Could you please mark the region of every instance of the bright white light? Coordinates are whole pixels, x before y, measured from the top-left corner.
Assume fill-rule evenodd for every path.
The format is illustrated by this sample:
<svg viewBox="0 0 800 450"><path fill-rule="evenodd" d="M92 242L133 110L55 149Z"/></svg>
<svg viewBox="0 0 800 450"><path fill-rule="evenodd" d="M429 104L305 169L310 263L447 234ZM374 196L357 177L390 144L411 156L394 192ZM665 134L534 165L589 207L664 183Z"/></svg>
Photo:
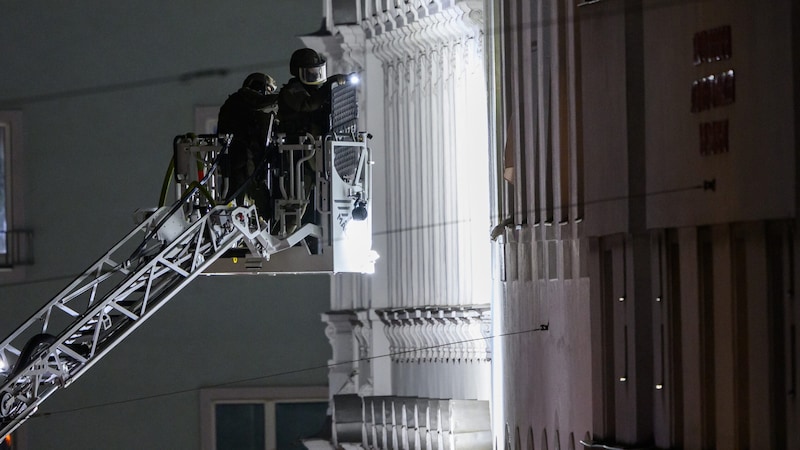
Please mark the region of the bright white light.
<svg viewBox="0 0 800 450"><path fill-rule="evenodd" d="M376 251L370 250L367 254L366 263L362 265L362 270L361 268L362 273L369 274L375 274L375 263L380 256Z"/></svg>
<svg viewBox="0 0 800 450"><path fill-rule="evenodd" d="M348 222L346 223L344 231L348 239L360 239L360 242L363 242L365 236L368 236L371 230L369 222L365 220L361 221L357 220L348 220Z"/></svg>
<svg viewBox="0 0 800 450"><path fill-rule="evenodd" d="M357 73L353 73L349 75L348 79L348 83L351 84L357 84L360 82L360 78L358 74Z"/></svg>
<svg viewBox="0 0 800 450"><path fill-rule="evenodd" d="M7 368L7 365L3 359L0 359L0 372L4 372Z"/></svg>
<svg viewBox="0 0 800 450"><path fill-rule="evenodd" d="M372 244L371 233L371 221L368 219L359 221L351 219L346 223L343 236L347 243L346 248L346 254L360 265L359 271L363 273L370 274L374 273L374 269L375 262L379 257L378 253L371 249Z"/></svg>

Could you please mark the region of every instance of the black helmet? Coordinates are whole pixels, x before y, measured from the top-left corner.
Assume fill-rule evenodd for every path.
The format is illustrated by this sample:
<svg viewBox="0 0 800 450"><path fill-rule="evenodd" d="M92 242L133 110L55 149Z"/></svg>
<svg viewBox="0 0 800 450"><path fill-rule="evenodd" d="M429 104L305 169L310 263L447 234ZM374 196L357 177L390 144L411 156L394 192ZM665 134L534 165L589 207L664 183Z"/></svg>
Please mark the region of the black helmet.
<svg viewBox="0 0 800 450"><path fill-rule="evenodd" d="M292 55L290 61L290 74L299 78L304 84L314 85L323 84L326 80L326 60L314 50L309 48L303 48L295 51Z"/></svg>
<svg viewBox="0 0 800 450"><path fill-rule="evenodd" d="M271 77L263 73L252 73L247 76L243 83L242 87L248 89L255 91L263 95L271 93L276 89L276 81Z"/></svg>

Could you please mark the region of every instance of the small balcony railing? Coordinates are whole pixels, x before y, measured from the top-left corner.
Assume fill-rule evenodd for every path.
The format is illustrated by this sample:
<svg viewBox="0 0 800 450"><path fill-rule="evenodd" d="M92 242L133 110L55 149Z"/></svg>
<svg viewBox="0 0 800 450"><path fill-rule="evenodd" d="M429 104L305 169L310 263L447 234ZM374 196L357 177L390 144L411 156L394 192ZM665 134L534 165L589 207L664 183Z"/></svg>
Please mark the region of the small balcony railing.
<svg viewBox="0 0 800 450"><path fill-rule="evenodd" d="M33 233L31 230L8 230L4 231L0 231L0 269L9 269L16 266L33 264L33 241L32 237Z"/></svg>

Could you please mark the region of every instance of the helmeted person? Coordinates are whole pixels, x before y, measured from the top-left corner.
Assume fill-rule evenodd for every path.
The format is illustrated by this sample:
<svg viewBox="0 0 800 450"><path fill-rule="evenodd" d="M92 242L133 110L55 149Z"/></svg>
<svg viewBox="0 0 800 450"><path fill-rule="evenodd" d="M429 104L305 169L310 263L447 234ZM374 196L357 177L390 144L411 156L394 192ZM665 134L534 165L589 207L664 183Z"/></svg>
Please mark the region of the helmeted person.
<svg viewBox="0 0 800 450"><path fill-rule="evenodd" d="M327 76L326 60L314 50L309 48L295 50L290 59L290 71L292 78L282 87L278 96L278 131L285 134L286 143L304 142L306 134L311 134L315 139L327 133L330 127L331 97L332 86L346 83L346 77L342 75ZM314 186L312 179L314 171L313 160L303 164L304 191L296 194L309 197ZM303 222L309 220L305 213L314 214L313 210L302 209L298 214L304 217ZM300 224L292 222L286 224L287 230L292 230Z"/></svg>
<svg viewBox="0 0 800 450"><path fill-rule="evenodd" d="M293 77L281 89L278 100L279 110L278 115L280 126L280 130L288 136L310 134L315 137L323 135L329 131L330 121L330 108L331 88L335 85L344 84L347 76L338 74L327 78L326 69L326 60L314 50L309 48L303 48L295 51L292 55L290 61L290 72Z"/></svg>
<svg viewBox="0 0 800 450"><path fill-rule="evenodd" d="M228 157L222 168L223 174L229 177L229 184L226 201L237 200L237 204L243 205L246 195L252 198L262 217L271 217L272 206L269 191L265 183L265 167L263 163L268 155L266 146L270 122L270 113L275 111L277 103L276 84L273 78L263 73L252 73L246 77L241 88L229 96L220 109L218 117L218 134L233 134ZM258 168L262 168L263 173L255 173Z"/></svg>

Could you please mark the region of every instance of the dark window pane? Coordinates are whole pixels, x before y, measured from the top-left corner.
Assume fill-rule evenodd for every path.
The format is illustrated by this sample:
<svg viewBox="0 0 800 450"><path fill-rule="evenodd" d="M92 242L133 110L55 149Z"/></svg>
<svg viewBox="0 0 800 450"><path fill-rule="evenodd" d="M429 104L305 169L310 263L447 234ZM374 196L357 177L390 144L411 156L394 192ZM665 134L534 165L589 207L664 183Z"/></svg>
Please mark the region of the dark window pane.
<svg viewBox="0 0 800 450"><path fill-rule="evenodd" d="M283 450L305 449L299 440L321 434L325 425L328 402L311 402L307 403L279 403L275 404L276 420L276 448Z"/></svg>
<svg viewBox="0 0 800 450"><path fill-rule="evenodd" d="M7 200L6 177L8 176L6 168L6 128L0 123L0 253L7 253L6 236L7 227L6 206Z"/></svg>
<svg viewBox="0 0 800 450"><path fill-rule="evenodd" d="M216 450L265 450L265 424L264 405L260 403L250 404L232 403L230 404L217 404L215 408L216 428Z"/></svg>

